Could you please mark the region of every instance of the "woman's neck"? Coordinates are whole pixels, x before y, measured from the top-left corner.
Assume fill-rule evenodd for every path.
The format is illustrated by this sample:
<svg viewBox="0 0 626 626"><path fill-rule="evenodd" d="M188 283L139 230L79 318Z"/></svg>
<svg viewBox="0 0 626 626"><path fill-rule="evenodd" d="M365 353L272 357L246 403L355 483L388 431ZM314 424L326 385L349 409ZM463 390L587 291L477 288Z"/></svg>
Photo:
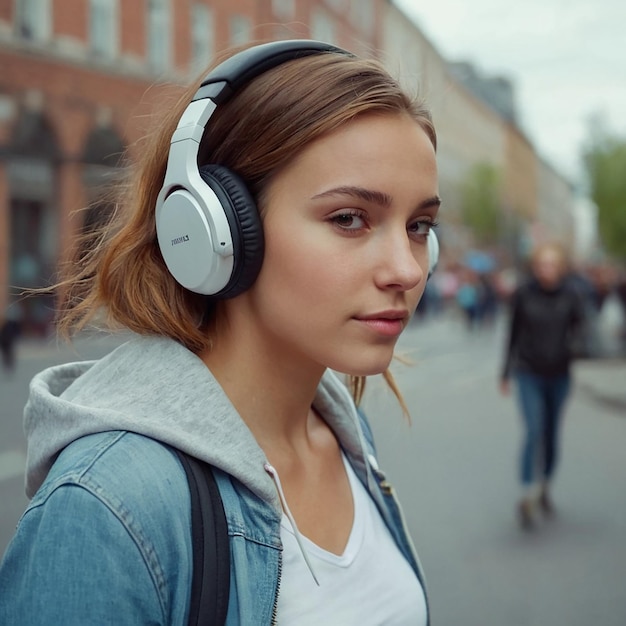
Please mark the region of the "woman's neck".
<svg viewBox="0 0 626 626"><path fill-rule="evenodd" d="M264 450L270 445L299 447L309 436L311 420L311 406L320 380L325 368L289 352L286 346L264 333L254 324L230 324L228 328L223 327L217 335L212 348L199 355L211 371L240 415Z"/></svg>

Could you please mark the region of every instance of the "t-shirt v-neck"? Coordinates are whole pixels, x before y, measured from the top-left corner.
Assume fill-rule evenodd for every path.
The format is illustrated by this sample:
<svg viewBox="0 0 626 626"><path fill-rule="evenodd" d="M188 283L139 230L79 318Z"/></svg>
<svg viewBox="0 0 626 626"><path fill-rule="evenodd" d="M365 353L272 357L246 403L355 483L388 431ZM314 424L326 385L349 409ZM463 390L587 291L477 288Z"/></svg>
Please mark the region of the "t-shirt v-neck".
<svg viewBox="0 0 626 626"><path fill-rule="evenodd" d="M288 517L283 515L281 526L281 539L283 544L282 569L277 608L277 624L285 626L364 626L426 626L427 612L424 591L414 571L397 546L371 497L354 472L345 456L344 461L353 497L354 517L352 528L343 553L338 555L323 549L299 533L300 545Z"/></svg>
<svg viewBox="0 0 626 626"><path fill-rule="evenodd" d="M339 567L350 567L363 543L365 519L362 497L358 488L360 484L346 457L342 453L342 458L347 474L353 501L353 523L345 548L340 556L321 547L300 533L301 542L308 555ZM295 536L294 530L287 516L283 512L281 523L281 530Z"/></svg>

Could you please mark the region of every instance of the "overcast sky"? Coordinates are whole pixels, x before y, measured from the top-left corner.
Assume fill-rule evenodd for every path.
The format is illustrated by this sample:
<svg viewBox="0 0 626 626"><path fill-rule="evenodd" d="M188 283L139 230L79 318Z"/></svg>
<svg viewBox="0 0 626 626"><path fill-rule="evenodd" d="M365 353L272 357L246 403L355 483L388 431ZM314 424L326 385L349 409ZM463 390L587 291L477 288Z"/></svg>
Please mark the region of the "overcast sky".
<svg viewBox="0 0 626 626"><path fill-rule="evenodd" d="M521 126L540 154L574 182L579 178L581 145L587 136L589 116L597 112L606 115L610 129L626 137L626 0L474 0L394 0L395 4L412 18L446 60L468 59L487 75L504 74L514 81Z"/></svg>

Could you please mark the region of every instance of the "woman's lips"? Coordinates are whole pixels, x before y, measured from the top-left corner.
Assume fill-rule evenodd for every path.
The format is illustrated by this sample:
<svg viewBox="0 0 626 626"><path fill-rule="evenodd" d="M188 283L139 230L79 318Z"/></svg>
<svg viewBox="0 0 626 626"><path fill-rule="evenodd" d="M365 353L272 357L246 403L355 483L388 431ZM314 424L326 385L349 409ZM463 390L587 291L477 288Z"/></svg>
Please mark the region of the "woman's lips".
<svg viewBox="0 0 626 626"><path fill-rule="evenodd" d="M395 337L399 336L404 328L407 316L406 312L397 312L387 312L371 316L354 318L361 324L373 331L381 335L391 337Z"/></svg>

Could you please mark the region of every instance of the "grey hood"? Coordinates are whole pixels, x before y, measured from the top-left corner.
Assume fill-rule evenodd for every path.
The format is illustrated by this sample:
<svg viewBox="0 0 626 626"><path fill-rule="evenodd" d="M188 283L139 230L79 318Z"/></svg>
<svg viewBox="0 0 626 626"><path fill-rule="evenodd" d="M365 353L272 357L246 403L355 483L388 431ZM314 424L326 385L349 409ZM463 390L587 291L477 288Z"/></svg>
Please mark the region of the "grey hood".
<svg viewBox="0 0 626 626"><path fill-rule="evenodd" d="M31 498L44 480L58 453L74 440L89 434L113 430L133 431L171 445L224 470L242 482L253 492L280 510L280 504L273 480L264 470L266 457L253 436L208 368L197 356L175 341L160 337L135 337L100 360L69 363L44 370L33 378L24 415L28 447L26 481L26 493ZM328 371L323 376L313 405L332 428L357 469L368 473L364 455L363 437L354 404L345 386L332 372Z"/></svg>

